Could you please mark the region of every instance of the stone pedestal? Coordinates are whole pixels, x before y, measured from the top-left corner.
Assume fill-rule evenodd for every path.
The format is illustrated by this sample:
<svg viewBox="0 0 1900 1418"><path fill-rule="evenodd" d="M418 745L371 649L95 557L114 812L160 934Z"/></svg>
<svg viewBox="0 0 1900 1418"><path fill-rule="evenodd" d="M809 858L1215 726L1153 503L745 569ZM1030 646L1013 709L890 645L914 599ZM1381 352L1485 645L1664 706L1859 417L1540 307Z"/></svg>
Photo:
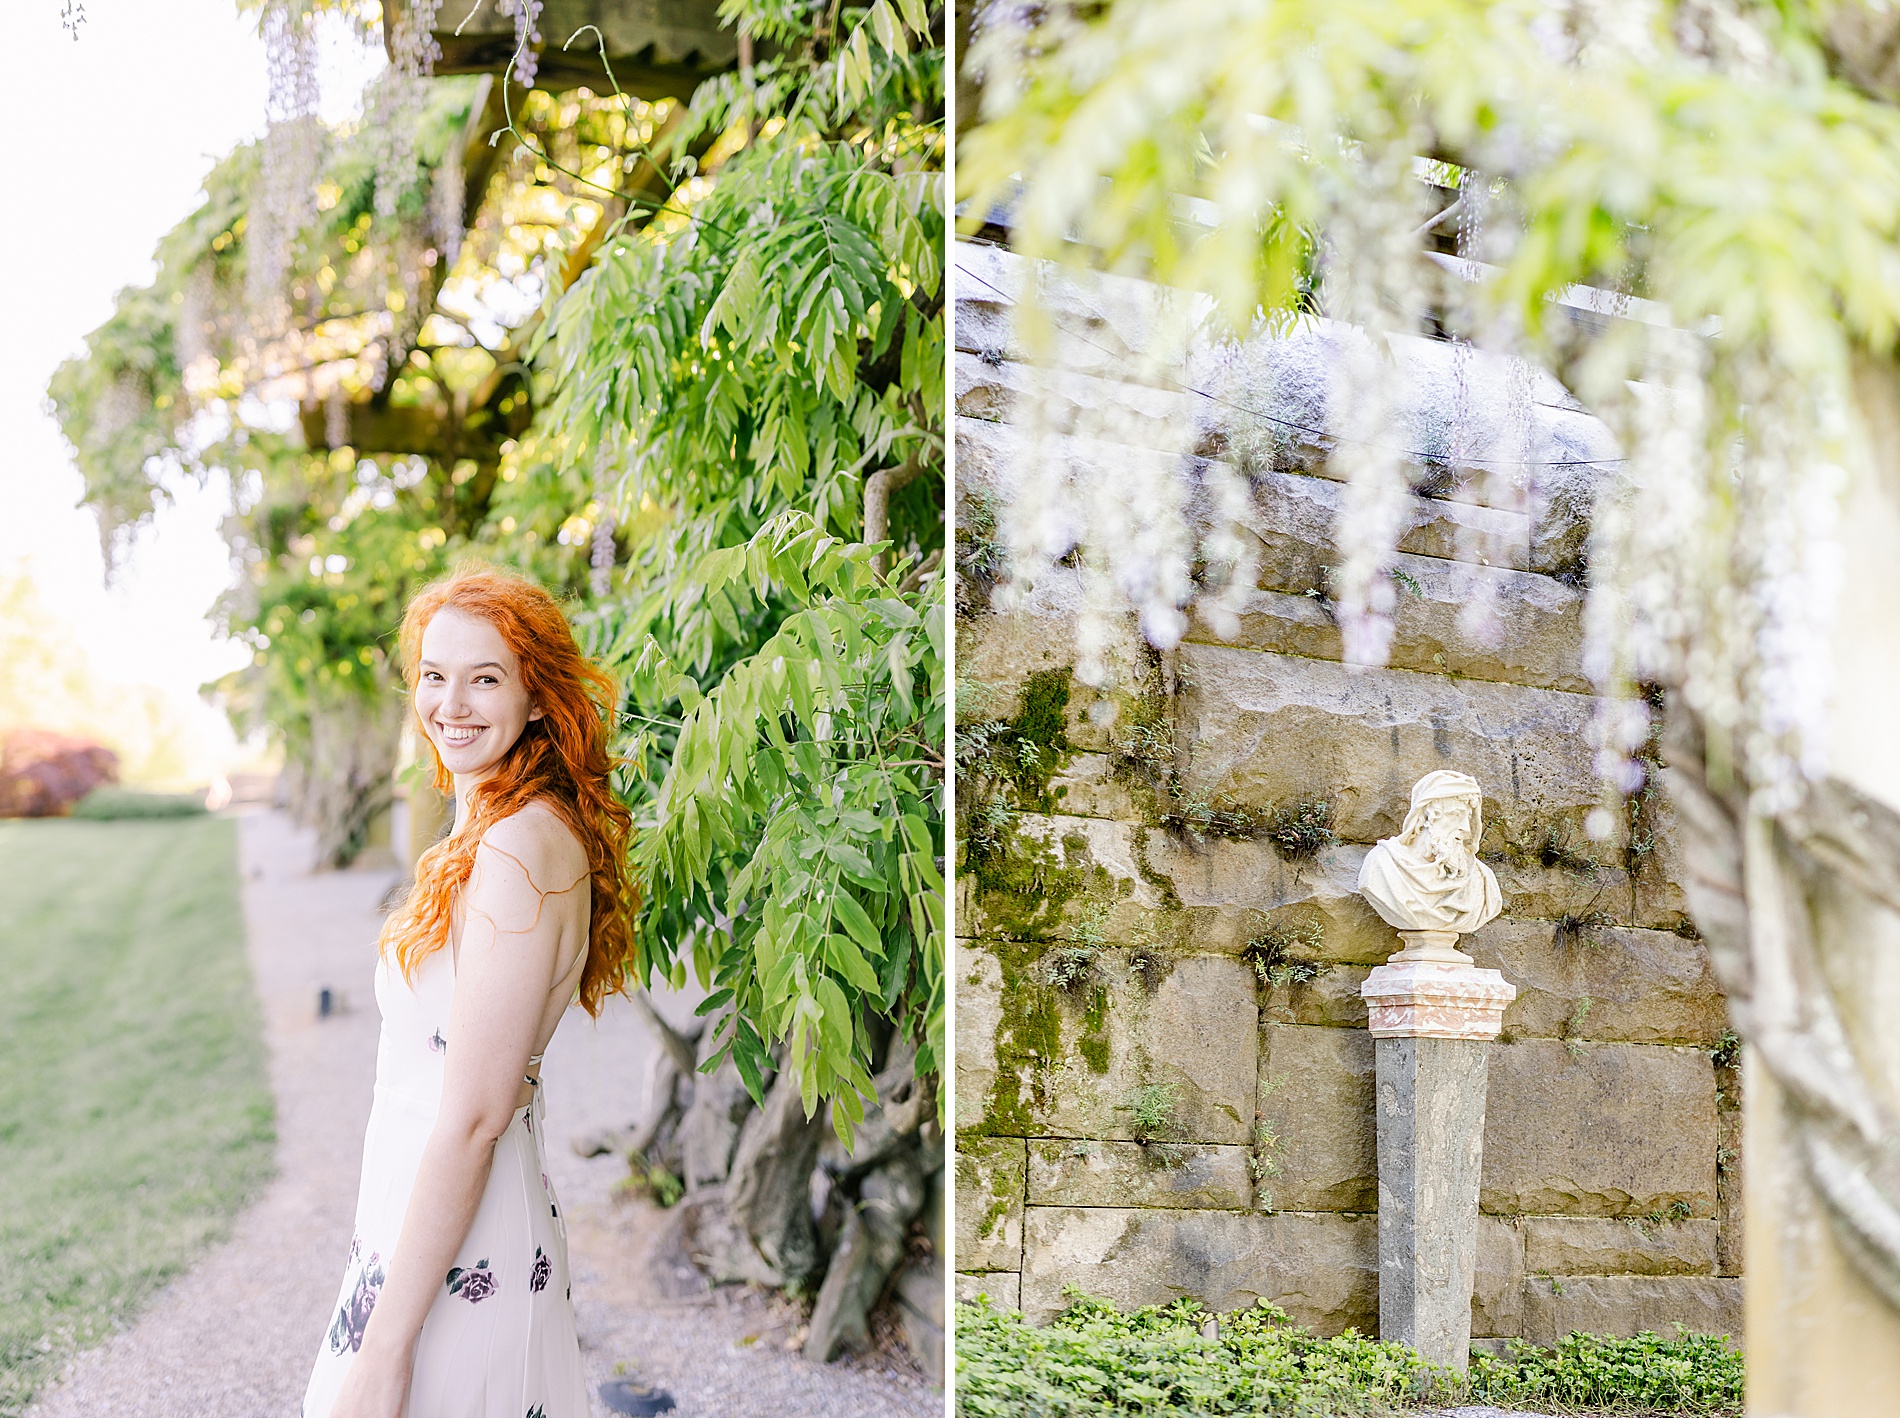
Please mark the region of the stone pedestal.
<svg viewBox="0 0 1900 1418"><path fill-rule="evenodd" d="M1380 1338L1409 1344L1431 1363L1462 1370L1468 1362L1489 1045L1499 1032L1503 1010L1517 992L1497 971L1478 969L1456 949L1454 932L1403 932L1408 947L1369 975L1361 989L1375 1041L1380 1265Z"/></svg>

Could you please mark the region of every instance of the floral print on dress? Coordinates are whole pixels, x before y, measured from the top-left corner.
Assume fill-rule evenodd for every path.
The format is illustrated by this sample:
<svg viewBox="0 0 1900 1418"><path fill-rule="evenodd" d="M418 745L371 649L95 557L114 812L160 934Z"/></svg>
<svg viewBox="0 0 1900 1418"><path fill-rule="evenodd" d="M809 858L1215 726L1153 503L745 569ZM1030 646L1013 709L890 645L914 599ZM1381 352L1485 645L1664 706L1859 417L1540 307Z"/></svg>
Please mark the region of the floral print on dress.
<svg viewBox="0 0 1900 1418"><path fill-rule="evenodd" d="M340 1354L347 1348L352 1354L360 1350L367 1324L385 1278L378 1253L372 1252L368 1260L359 1271L356 1283L349 1298L339 1309L328 1336L329 1347L332 1354ZM359 1243L353 1240L352 1259L359 1249Z"/></svg>
<svg viewBox="0 0 1900 1418"><path fill-rule="evenodd" d="M494 1170L510 1179L500 1206L480 1211L466 1237L433 1273L443 1283L431 1308L416 1340L418 1377L411 1406L416 1414L464 1413L483 1393L496 1400L489 1418L582 1418L596 1407L575 1329L568 1257L558 1224L551 1220L552 1176L537 1200L535 1182L550 1165L551 1140L541 1097L556 1085L534 1088L533 1109L515 1113L532 1121L510 1126L496 1142ZM319 1277L314 1301L330 1309L310 1338L311 1369L304 1408L307 1418L328 1418L357 1360L370 1351L366 1319L395 1278L394 1248L413 1195L418 1137L416 1101L440 1097L454 996L451 952L432 953L414 981L406 981L392 959L378 966L377 994L382 1013L375 1112L363 1134L362 1168L355 1218L338 1226L331 1244L353 1257L345 1268ZM284 1418L297 1414L295 1397L287 1394ZM300 1274L299 1288L310 1289L310 1277ZM545 1257L545 1280L536 1269Z"/></svg>
<svg viewBox="0 0 1900 1418"><path fill-rule="evenodd" d="M498 1284L486 1257L469 1268L455 1267L448 1272L446 1283L450 1293L458 1295L472 1303L478 1303L497 1292Z"/></svg>
<svg viewBox="0 0 1900 1418"><path fill-rule="evenodd" d="M540 1246L536 1246L530 1281L530 1290L534 1293L540 1293L545 1289L551 1274L551 1261Z"/></svg>

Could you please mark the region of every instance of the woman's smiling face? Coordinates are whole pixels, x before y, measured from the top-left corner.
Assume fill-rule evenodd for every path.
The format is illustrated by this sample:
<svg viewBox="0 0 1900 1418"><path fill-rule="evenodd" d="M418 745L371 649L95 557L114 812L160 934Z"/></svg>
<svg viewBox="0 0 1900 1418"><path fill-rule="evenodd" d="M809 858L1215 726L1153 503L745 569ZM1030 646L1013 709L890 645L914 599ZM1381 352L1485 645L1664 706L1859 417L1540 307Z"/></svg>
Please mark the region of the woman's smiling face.
<svg viewBox="0 0 1900 1418"><path fill-rule="evenodd" d="M417 715L447 769L461 782L480 781L494 771L529 722L543 717L521 682L518 660L490 621L447 607L431 617L422 635L415 699Z"/></svg>

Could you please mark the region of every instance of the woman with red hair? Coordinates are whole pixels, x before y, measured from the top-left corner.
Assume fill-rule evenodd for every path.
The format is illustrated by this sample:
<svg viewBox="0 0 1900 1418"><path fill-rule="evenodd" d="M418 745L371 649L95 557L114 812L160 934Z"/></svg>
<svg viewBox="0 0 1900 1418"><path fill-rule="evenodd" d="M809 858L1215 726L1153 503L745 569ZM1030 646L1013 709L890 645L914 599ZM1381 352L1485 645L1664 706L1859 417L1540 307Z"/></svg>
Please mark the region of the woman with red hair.
<svg viewBox="0 0 1900 1418"><path fill-rule="evenodd" d="M525 578L481 567L461 570L417 593L401 624L402 661L439 790L455 794L454 829L417 862L414 890L384 924L375 987L383 1022L353 1238L338 1301L305 1397L303 1418L584 1418L589 1412L569 1288L564 1223L545 1170L539 1060L571 1001L597 1014L605 995L621 988L633 946L634 890L625 872L631 815L611 791L608 734L617 694L610 678L583 658L556 601Z"/></svg>

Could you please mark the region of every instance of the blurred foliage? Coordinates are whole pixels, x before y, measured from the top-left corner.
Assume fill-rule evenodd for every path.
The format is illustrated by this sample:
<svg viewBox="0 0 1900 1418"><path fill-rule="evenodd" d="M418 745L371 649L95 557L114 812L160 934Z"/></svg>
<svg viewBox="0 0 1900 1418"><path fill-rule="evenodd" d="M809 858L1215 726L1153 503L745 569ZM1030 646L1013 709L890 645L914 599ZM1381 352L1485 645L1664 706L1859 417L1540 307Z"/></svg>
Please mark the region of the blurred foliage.
<svg viewBox="0 0 1900 1418"><path fill-rule="evenodd" d="M1727 339L1766 338L1822 359L1838 351L1840 333L1890 347L1900 318L1900 273L1890 255L1900 228L1900 115L1888 90L1859 88L1841 76L1855 65L1828 41L1827 23L1848 5L1715 6L1694 0L1631 8L1579 6L1556 15L1536 0L1344 0L1162 0L1138 5L1046 5L1023 31L992 27L969 57L985 74L985 120L959 151L960 183L969 194L1015 201L1017 247L1043 256L1092 249L1110 265L1209 290L1244 329L1257 311L1300 307L1318 218L1369 144L1404 134L1421 156L1509 183L1501 212L1522 225L1496 289L1534 333L1545 326L1546 301L1576 281L1664 299L1685 326L1716 316ZM1184 194L1213 204L1197 222L1180 220Z"/></svg>
<svg viewBox="0 0 1900 1418"><path fill-rule="evenodd" d="M94 788L74 806L70 816L77 819L97 821L189 817L203 815L207 810L203 798L194 794L176 794L141 792L112 787Z"/></svg>
<svg viewBox="0 0 1900 1418"><path fill-rule="evenodd" d="M122 292L113 318L90 336L86 356L63 365L49 388L111 557L181 478L221 474L230 480L234 514L225 528L238 582L216 610L223 629L253 646L254 665L218 686L241 731L264 726L278 739L328 860L348 861L384 802L396 750L394 630L407 595L471 546L573 592L587 556L551 510L570 483L551 477L529 438L533 394L514 336L538 316L565 258L601 217L590 188L516 149L493 176L454 262L436 216L438 179L456 182L478 80L435 82L414 121L417 173L389 217L375 213L380 134L367 123L333 134L316 189L317 219L294 244L287 281L293 319L281 330L264 325L245 304L248 207L260 183L257 145L240 147L207 177L205 203L161 241L154 284ZM516 102L517 131L589 175L607 178L637 162L664 109L591 96L530 93ZM535 492L508 496L517 479Z"/></svg>
<svg viewBox="0 0 1900 1418"><path fill-rule="evenodd" d="M1531 498L1589 510L1585 662L1602 699L1591 734L1605 794L1587 829L1608 841L1641 785L1655 683L1696 720L1714 782L1746 784L1757 810L1785 811L1826 768L1834 607L1844 561L1834 530L1843 500L1878 486L1882 387L1893 380L1900 305L1900 13L1882 0L1667 0L1641 5L1491 0L1056 0L1048 5L983 7L966 63L983 81L984 121L961 143L958 169L972 217L1006 207L1012 247L1023 254L1123 272L1209 295L1224 318L1216 339L1281 329L1310 307L1373 334L1428 334L1541 363L1615 435L1619 457L1546 464L1492 460L1488 472L1532 483ZM1389 644L1399 444L1370 428L1336 441L1328 455L1350 488L1335 530L1341 553L1329 599L1349 660L1383 664ZM1018 305L1025 340L1046 346L1053 322L1032 296ZM1086 569L1099 555L1132 582L1141 556L1091 546L1078 559ZM1369 424L1397 426L1375 398L1355 400Z"/></svg>
<svg viewBox="0 0 1900 1418"><path fill-rule="evenodd" d="M578 633L627 684L620 783L641 820L635 865L646 887L640 967L644 979L698 973L722 1010L723 1041L754 1094L789 1059L809 1109L832 1097L841 1132L863 1115L874 1014L898 1020L919 1040L921 1074L942 1063L943 533L943 21L913 1L842 5L772 3L722 9L768 57L703 84L685 105L622 98L604 64L600 91L510 93L503 154L459 255L439 232L437 184L491 135L470 127L478 80L436 80L416 121L417 178L391 218L375 213L375 124L333 134L318 187L319 219L291 252L291 328L261 333L243 307L246 209L259 182L257 151L241 148L212 173L205 205L163 243L154 285L131 292L51 390L109 545L148 516L176 477L228 474L236 510L227 531L239 582L218 613L254 649L255 665L220 686L241 722L268 724L316 790L363 768L353 807L328 805L345 859L389 776L373 757L333 763L334 739L376 738L394 701L393 630L410 589L468 554L519 567L570 598ZM889 487L888 516L865 528L872 481Z"/></svg>
<svg viewBox="0 0 1900 1418"><path fill-rule="evenodd" d="M0 575L0 736L13 729L47 728L96 742L116 752L124 780L146 786L181 786L204 780L208 751L198 727L155 687L115 683L86 656L76 653L77 633L44 598L25 572Z"/></svg>

